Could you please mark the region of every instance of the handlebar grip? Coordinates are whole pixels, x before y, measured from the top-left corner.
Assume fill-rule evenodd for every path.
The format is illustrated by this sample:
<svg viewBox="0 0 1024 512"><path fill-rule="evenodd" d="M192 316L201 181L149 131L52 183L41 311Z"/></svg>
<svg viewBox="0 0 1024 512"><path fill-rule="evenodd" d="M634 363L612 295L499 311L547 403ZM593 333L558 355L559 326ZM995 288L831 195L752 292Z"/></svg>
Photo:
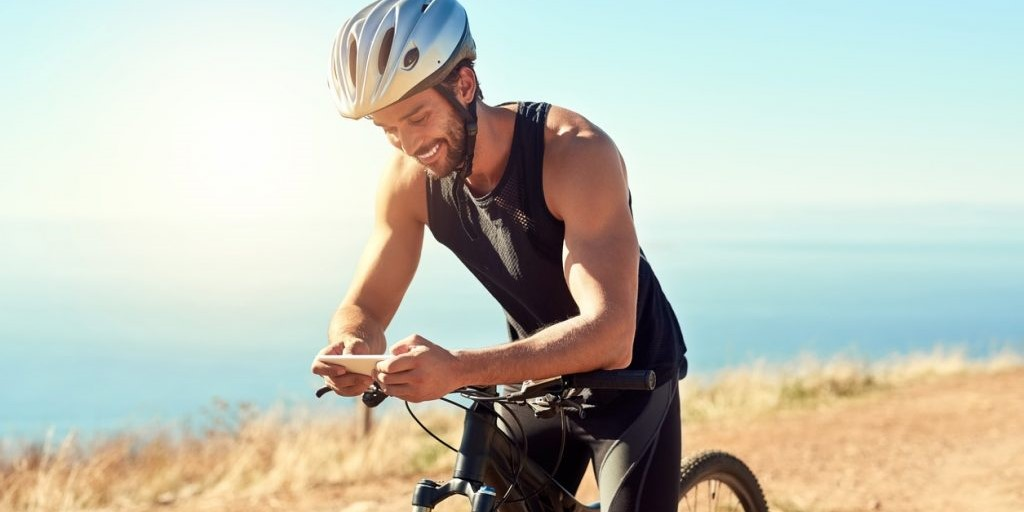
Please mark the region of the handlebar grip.
<svg viewBox="0 0 1024 512"><path fill-rule="evenodd" d="M631 390L651 391L656 387L657 381L656 373L652 370L603 370L578 374L567 375L562 378L566 387L598 389Z"/></svg>

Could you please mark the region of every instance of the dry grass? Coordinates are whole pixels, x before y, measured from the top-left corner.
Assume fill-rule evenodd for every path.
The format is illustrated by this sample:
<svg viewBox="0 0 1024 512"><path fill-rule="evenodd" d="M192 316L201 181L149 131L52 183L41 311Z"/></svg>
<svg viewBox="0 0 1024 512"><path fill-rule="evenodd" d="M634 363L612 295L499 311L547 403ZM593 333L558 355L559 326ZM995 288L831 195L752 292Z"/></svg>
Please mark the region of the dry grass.
<svg viewBox="0 0 1024 512"><path fill-rule="evenodd" d="M237 499L293 495L307 489L328 485L349 485L393 474L430 472L452 462L441 457L447 450L426 437L405 415L390 414L381 419L368 439L358 441L356 420L348 416L315 417L308 412L273 410L264 412L218 403L219 421L202 433L163 432L154 435L124 434L88 445L73 435L56 444L50 438L0 463L0 510L53 511L95 509L137 509L143 506L171 503L195 497ZM457 438L453 432L461 427L460 419L451 413L426 410L420 417L437 433L450 440Z"/></svg>
<svg viewBox="0 0 1024 512"><path fill-rule="evenodd" d="M214 419L204 432L165 432L121 435L91 442L82 442L75 435L30 446L0 458L0 510L23 511L102 510L136 509L194 499L288 497L316 487L362 485L387 475L414 478L431 473L442 473L453 462L446 449L428 437L403 413L383 414L369 438L357 442L358 428L354 418L292 410L257 411L247 407L216 403ZM724 372L710 379L694 376L684 381L684 421L743 418L784 408L817 406L834 400L874 393L903 384L955 374L996 371L1023 364L1019 355L1007 352L981 361L968 359L962 350L938 349L932 353L893 358L876 364L844 358L821 362L808 358L773 369L764 364ZM457 441L462 423L458 411L426 409L421 416L431 429L449 441Z"/></svg>
<svg viewBox="0 0 1024 512"><path fill-rule="evenodd" d="M970 359L963 348L936 347L932 352L897 356L873 363L842 355L825 362L807 355L793 362L772 367L762 362L746 367L727 370L709 378L699 376L689 377L683 381L683 421L694 422L732 418L741 420L781 409L819 406L836 400L869 394L912 383L961 374L998 371L1023 365L1024 359L1014 351L1006 350L983 359Z"/></svg>

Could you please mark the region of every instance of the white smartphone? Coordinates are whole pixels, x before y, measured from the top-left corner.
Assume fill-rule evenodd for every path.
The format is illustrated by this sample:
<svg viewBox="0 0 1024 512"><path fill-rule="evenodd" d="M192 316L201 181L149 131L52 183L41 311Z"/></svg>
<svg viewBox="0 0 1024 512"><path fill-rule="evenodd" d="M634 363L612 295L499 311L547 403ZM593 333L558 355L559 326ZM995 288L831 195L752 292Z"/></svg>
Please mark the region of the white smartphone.
<svg viewBox="0 0 1024 512"><path fill-rule="evenodd" d="M375 354L373 355L321 355L317 356L317 360L330 364L342 366L349 372L370 376L377 362L393 357L386 354Z"/></svg>

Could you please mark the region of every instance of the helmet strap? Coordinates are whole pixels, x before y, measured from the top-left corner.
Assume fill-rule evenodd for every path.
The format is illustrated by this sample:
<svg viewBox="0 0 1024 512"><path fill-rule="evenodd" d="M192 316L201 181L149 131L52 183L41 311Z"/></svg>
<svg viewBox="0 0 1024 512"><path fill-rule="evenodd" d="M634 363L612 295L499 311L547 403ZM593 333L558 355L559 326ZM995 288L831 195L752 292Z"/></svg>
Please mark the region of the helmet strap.
<svg viewBox="0 0 1024 512"><path fill-rule="evenodd" d="M465 233L471 241L476 239L474 232L467 224L467 218L470 214L467 210L467 196L469 192L465 190L465 180L472 172L475 149L475 143L478 129L476 109L477 101L475 95L467 107L460 103L452 91L442 85L438 84L434 88L451 103L456 112L462 117L464 124L464 157L462 163L457 166L454 172L454 197L459 214L460 222Z"/></svg>
<svg viewBox="0 0 1024 512"><path fill-rule="evenodd" d="M472 166L475 150L475 141L478 130L476 108L477 101L475 96L468 106L462 105L455 96L452 91L442 85L439 84L434 87L453 107L458 115L463 119L465 135L464 140L464 160L456 167L456 172L464 174L463 178L467 177L472 174Z"/></svg>

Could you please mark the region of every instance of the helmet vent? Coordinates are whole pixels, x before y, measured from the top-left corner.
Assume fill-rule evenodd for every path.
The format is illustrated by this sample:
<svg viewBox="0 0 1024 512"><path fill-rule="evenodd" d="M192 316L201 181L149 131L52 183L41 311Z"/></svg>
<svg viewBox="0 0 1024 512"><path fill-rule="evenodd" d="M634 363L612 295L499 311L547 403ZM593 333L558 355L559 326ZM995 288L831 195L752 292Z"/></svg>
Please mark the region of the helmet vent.
<svg viewBox="0 0 1024 512"><path fill-rule="evenodd" d="M350 84L353 89L355 88L356 80L357 43L354 37L350 37L348 47L349 49L348 68Z"/></svg>
<svg viewBox="0 0 1024 512"><path fill-rule="evenodd" d="M411 48L405 55L403 59L403 69L408 70L412 69L418 61L419 57L419 50L416 48Z"/></svg>
<svg viewBox="0 0 1024 512"><path fill-rule="evenodd" d="M394 28L389 28L385 33L382 39L380 48L378 54L378 70L379 74L383 75L386 69L390 54L392 49L392 45L395 31Z"/></svg>

